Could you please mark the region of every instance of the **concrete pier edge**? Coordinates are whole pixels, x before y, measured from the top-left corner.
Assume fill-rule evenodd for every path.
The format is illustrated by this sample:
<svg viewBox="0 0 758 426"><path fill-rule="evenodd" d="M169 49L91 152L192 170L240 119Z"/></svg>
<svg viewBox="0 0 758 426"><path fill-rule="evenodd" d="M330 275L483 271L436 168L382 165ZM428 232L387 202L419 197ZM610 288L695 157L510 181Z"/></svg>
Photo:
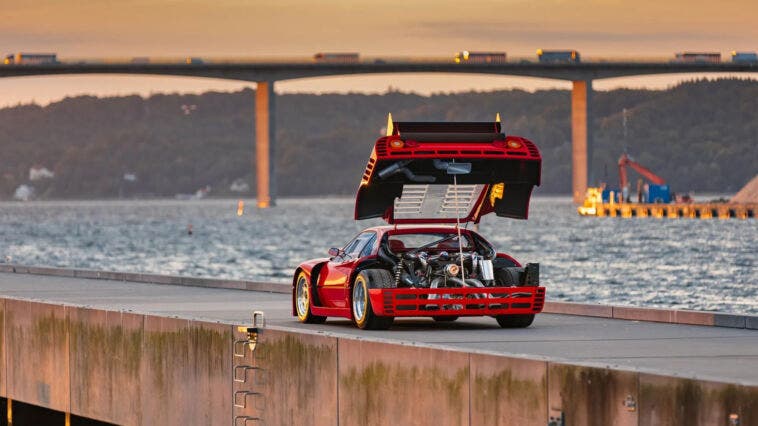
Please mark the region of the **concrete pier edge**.
<svg viewBox="0 0 758 426"><path fill-rule="evenodd" d="M753 401L758 392L757 384L706 377L688 377L647 369L631 369L600 363L569 362L553 357L530 357L465 350L430 344L419 344L276 326L261 329L260 350L252 361L262 376L253 380L254 390L262 394L264 407L240 410L232 406L236 393L247 389L236 381L236 367L249 361L233 357L233 342L242 337L231 322L206 322L195 318L173 318L152 314L109 310L0 296L0 309L5 335L0 353L6 361L0 378L9 378L7 385L0 387L3 397L99 420L138 425L148 418L162 424L230 424L237 415L262 415L268 424L291 424L306 420L314 424L353 424L368 412L406 424L414 420L414 407L430 413L435 406L438 424L484 424L483 419L497 419L498 424L541 425L565 415L574 424L607 424L640 425L671 424L719 424L731 413L750 425L758 413ZM119 391L105 392L93 383L118 387ZM201 401L187 387L209 397ZM439 397L456 403L439 405ZM291 408L296 402L299 408L296 419ZM36 340L48 342L42 351ZM385 394L401 394L399 398L385 398Z"/></svg>
<svg viewBox="0 0 758 426"><path fill-rule="evenodd" d="M717 312L624 306L551 301L546 301L543 313L584 316L650 322L658 322L689 325L696 325L758 330L758 315L734 314ZM0 263L0 272L25 274L57 276L157 284L175 285L255 291L286 294L292 292L288 283L281 283L199 277L190 277L143 273L104 271L84 269L21 265Z"/></svg>

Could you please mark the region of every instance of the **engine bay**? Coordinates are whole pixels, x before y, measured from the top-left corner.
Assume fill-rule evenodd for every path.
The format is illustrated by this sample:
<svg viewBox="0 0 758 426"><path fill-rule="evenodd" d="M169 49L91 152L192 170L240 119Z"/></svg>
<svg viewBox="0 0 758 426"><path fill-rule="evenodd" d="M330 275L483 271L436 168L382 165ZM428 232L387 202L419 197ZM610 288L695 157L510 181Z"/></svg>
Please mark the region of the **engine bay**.
<svg viewBox="0 0 758 426"><path fill-rule="evenodd" d="M507 287L538 284L538 264L527 264L527 268L520 266L510 259L498 257L490 244L474 233L460 235L453 233L448 234L399 234L391 235L382 241L378 256L389 266L396 288Z"/></svg>

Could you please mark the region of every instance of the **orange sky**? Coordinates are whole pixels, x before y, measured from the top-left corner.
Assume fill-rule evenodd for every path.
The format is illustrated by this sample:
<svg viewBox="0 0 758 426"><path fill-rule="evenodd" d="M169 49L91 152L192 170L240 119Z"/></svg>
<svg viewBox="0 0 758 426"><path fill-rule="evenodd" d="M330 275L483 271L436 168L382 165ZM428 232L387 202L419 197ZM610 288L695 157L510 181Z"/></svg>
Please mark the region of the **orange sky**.
<svg viewBox="0 0 758 426"><path fill-rule="evenodd" d="M372 57L407 56L452 57L453 53L464 49L506 51L510 57L533 57L537 48L570 48L579 50L585 58L670 58L676 50L720 51L726 58L730 50L758 51L757 0L704 1L700 0L467 0L385 0L381 1L347 0L41 0L30 1L0 0L0 53L25 52L56 52L62 59L113 57L126 59L137 56L162 57L260 57L307 58L319 51L353 51ZM33 101L41 103L79 93L112 94L215 90L235 90L249 83L185 78L81 76L0 79L0 106ZM277 91L385 91L388 86L422 93L518 87L529 89L569 86L547 80L487 76L415 75L385 75L381 76L325 78L279 83ZM663 76L600 82L595 85L601 89L622 86L666 87L682 77Z"/></svg>

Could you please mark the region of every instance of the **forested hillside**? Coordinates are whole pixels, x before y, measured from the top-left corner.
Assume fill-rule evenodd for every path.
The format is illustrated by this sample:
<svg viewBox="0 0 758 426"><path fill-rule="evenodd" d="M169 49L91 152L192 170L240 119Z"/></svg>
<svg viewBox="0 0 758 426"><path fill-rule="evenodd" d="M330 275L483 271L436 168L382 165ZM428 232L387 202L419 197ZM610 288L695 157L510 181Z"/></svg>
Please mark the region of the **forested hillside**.
<svg viewBox="0 0 758 426"><path fill-rule="evenodd" d="M39 198L80 198L150 196L172 196L177 193L190 193L209 184L213 194L228 194L230 184L241 177L254 189L254 91L248 89L233 93L206 93L202 95L155 95L145 99L136 96L109 98L79 97L66 99L46 106L24 105L0 110L0 198L9 199L20 184L31 184ZM569 193L571 184L570 95L568 91L552 90L533 93L512 90L482 93L442 94L427 97L407 93L327 95L294 94L277 96L276 151L278 189L279 195L353 194L373 143L386 122L387 111L398 121L492 120L499 111L507 133L529 137L539 146L544 156L542 193ZM593 104L594 159L592 168L595 179L617 183L616 161L625 148L632 157L669 181L675 191L735 192L758 172L758 81L729 80L688 82L664 91L622 90L595 93ZM54 171L55 177L29 182L29 169L35 165ZM627 109L625 133L622 110ZM137 179L123 179L128 174Z"/></svg>

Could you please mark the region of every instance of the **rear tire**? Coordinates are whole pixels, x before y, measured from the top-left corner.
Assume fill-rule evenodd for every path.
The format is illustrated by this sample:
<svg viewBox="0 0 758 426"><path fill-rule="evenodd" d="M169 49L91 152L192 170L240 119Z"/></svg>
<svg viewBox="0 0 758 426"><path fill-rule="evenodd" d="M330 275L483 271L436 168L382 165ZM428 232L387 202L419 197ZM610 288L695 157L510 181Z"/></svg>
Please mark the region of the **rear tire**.
<svg viewBox="0 0 758 426"><path fill-rule="evenodd" d="M327 317L313 315L311 311L312 303L312 290L307 275L302 270L297 277L294 293L295 299L295 307L299 322L306 323L320 324L325 322Z"/></svg>
<svg viewBox="0 0 758 426"><path fill-rule="evenodd" d="M528 314L524 315L500 315L494 316L500 326L503 328L524 328L528 327L533 323L535 316L534 314Z"/></svg>
<svg viewBox="0 0 758 426"><path fill-rule="evenodd" d="M495 277L496 285L500 287L512 287L520 285L520 276L523 271L523 268L517 267L506 267L495 270Z"/></svg>
<svg viewBox="0 0 758 426"><path fill-rule="evenodd" d="M369 288L387 288L391 280L391 275L388 271L382 270L363 270L356 277L353 284L351 302L353 320L358 327L362 329L377 330L385 330L390 328L394 320L394 317L379 316L374 313L370 302L369 293Z"/></svg>

